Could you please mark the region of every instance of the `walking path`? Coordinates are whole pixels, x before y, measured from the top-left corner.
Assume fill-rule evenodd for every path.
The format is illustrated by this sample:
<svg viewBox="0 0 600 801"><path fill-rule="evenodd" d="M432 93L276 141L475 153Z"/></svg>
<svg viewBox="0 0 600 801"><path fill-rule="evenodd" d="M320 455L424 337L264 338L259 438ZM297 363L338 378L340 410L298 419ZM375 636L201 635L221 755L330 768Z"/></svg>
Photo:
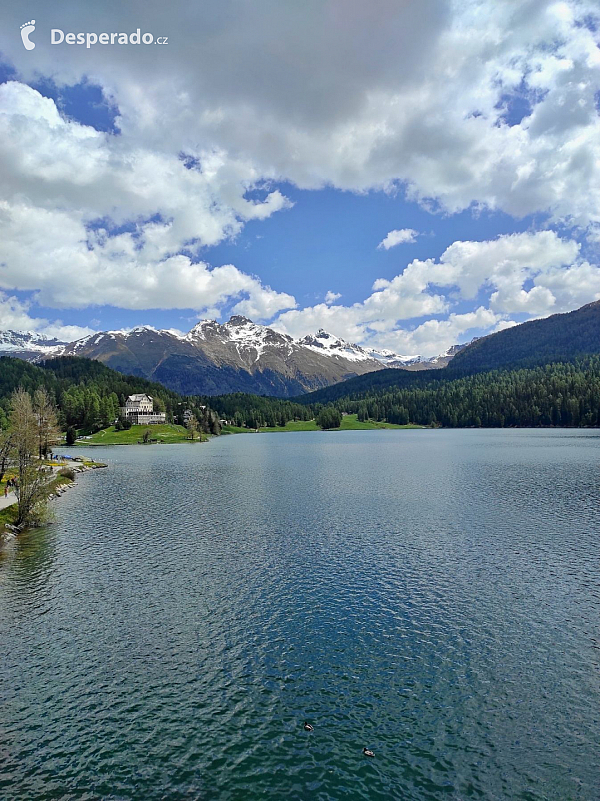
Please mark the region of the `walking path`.
<svg viewBox="0 0 600 801"><path fill-rule="evenodd" d="M0 510L1 510L16 503L17 501L16 495L14 491L9 491L8 496L4 498L4 493L0 494Z"/></svg>

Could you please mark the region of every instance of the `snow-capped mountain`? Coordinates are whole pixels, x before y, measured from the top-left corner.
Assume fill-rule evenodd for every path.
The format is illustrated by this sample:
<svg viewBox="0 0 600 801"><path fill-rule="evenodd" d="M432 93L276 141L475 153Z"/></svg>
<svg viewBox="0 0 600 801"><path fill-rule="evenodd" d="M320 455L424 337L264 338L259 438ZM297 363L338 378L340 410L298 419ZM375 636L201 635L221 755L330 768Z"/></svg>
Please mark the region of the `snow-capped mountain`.
<svg viewBox="0 0 600 801"><path fill-rule="evenodd" d="M321 329L314 335L307 335L301 339L297 340L298 344L322 355L335 356L346 359L353 362L363 362L377 360L374 350L370 352L355 344L351 344L344 341Z"/></svg>
<svg viewBox="0 0 600 801"><path fill-rule="evenodd" d="M395 354L391 351L374 351L352 344L323 331L297 339L237 315L224 324L211 320L202 320L187 333L141 326L128 331L111 331L95 333L72 343L62 343L30 333L8 332L0 336L0 352L34 360L61 355L73 355L96 359L119 371L156 380L181 393L213 395L239 391L288 397L330 385L358 375L390 367L408 369L444 366L452 355L446 354L433 360Z"/></svg>
<svg viewBox="0 0 600 801"><path fill-rule="evenodd" d="M8 330L6 331L0 331L0 351L20 358L35 359L60 355L68 344L55 338L51 338L37 332Z"/></svg>

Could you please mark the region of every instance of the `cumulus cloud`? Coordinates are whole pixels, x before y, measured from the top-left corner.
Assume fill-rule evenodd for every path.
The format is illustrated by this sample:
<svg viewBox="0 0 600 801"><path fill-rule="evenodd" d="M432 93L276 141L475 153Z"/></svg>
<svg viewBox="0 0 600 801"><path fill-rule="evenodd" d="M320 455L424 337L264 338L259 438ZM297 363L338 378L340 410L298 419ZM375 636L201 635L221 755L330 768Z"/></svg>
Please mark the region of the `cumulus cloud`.
<svg viewBox="0 0 600 801"><path fill-rule="evenodd" d="M387 250L399 244L414 243L418 234L416 230L408 228L406 229L398 229L390 231L383 240L379 243L378 248Z"/></svg>
<svg viewBox="0 0 600 801"><path fill-rule="evenodd" d="M325 303L329 305L334 303L337 300L343 296L339 293L336 293L330 290L326 292L325 299Z"/></svg>
<svg viewBox="0 0 600 801"><path fill-rule="evenodd" d="M469 330L489 331L495 326L508 325L508 314L524 314L537 316L574 309L588 301L600 298L600 269L580 260L578 242L560 238L553 230L500 236L490 241L458 241L449 246L438 259L413 260L395 278L375 280L372 293L363 301L350 306L319 304L309 308L287 311L278 316L275 327L294 336L300 336L321 327L347 339L378 348L390 348L406 354L435 355L453 344ZM483 292L489 307L481 305L473 312L457 313L451 309L454 304L479 297ZM403 321L415 318L448 314L447 319L429 319L414 328L407 328Z"/></svg>
<svg viewBox="0 0 600 801"><path fill-rule="evenodd" d="M6 39L5 52L28 79L39 73L53 76L57 82L73 83L85 76L98 83L118 106L122 142L133 141L161 156L184 152L200 159L213 152L255 171L255 176L286 179L308 189L327 185L358 191L406 186L411 198L454 212L476 204L519 216L542 210L567 223L583 226L600 223L600 121L596 106L600 65L598 7L594 0L466 0L462 4L433 0L398 5L394 0L378 0L371 4L334 0L325 6L305 4L294 14L286 3L247 4L226 0L218 4L198 4L177 15L166 5L131 2L124 7L103 7L103 24L115 30L144 28L169 33L171 44L166 48L128 47L97 48L82 53L78 47L52 47L40 38L52 25L53 7L36 14L39 37L35 51L24 52L17 37ZM76 19L81 30L97 28L98 8L66 3L62 17ZM6 30L18 29L21 11L17 7L2 9ZM94 142L84 142L81 147L94 151ZM524 112L514 112L516 99Z"/></svg>
<svg viewBox="0 0 600 801"><path fill-rule="evenodd" d="M386 347L400 354L429 356L441 354L452 345L464 341L468 332L479 331L488 331L499 322L499 316L492 311L482 306L471 312L460 314L452 313L444 320L430 319L413 329L399 329L379 337L377 341L378 347Z"/></svg>
<svg viewBox="0 0 600 801"><path fill-rule="evenodd" d="M0 287L35 291L37 301L51 307L83 307L93 304L109 304L126 308L205 308L233 298L245 299L259 320L296 305L288 293L279 293L231 265L212 268L197 259L198 249L236 234L247 220L264 219L289 204L278 190L267 193L263 201L245 199L246 189L256 184L257 175L252 168L216 153L207 154L202 169L188 169L180 157L125 144L121 139L62 118L53 101L22 84L11 82L0 86L0 166L3 176L3 197L0 203Z"/></svg>
<svg viewBox="0 0 600 801"><path fill-rule="evenodd" d="M44 318L31 316L29 303L21 301L13 296L8 296L5 292L0 292L0 318L3 330L24 331L31 331L64 341L72 341L93 333L93 329L84 326L64 325L60 319L50 321Z"/></svg>
<svg viewBox="0 0 600 801"><path fill-rule="evenodd" d="M328 296L323 304L300 310L294 298L229 265L212 268L200 259L201 249L238 235L248 221L265 219L291 205L272 182L288 180L301 188L401 192L432 211L501 210L517 218L538 212L597 241L600 228L600 117L597 106L600 66L598 7L592 0L466 0L462 3L334 0L326 4L305 4L295 13L284 3L245 4L230 0L215 4L188 4L184 14L174 14L169 5L133 1L123 6L103 5L102 18L106 30L134 30L139 26L170 38L169 47L55 48L43 37L56 23L52 6L36 13L36 49L25 53L17 36L4 38L3 52L26 82L50 75L60 87L86 79L98 85L119 110L115 135L67 120L52 101L22 83L10 82L0 87L0 288L35 292L40 302L57 307L107 303L130 308L218 308L233 299L237 310L258 318L276 315L281 329L306 332L322 325L353 339L397 335L400 321L447 314L455 327L429 326L449 337L470 320L456 321L453 296L478 305L482 293L497 326L512 314L538 315L565 310L598 297L598 266L581 260L577 244L548 231L451 245L439 259L412 262L393 279L379 279L363 302L342 307ZM60 13L80 30L97 30L99 8L66 0ZM9 4L1 11L4 29L17 31L22 19L18 6ZM393 231L379 245L392 247Z"/></svg>

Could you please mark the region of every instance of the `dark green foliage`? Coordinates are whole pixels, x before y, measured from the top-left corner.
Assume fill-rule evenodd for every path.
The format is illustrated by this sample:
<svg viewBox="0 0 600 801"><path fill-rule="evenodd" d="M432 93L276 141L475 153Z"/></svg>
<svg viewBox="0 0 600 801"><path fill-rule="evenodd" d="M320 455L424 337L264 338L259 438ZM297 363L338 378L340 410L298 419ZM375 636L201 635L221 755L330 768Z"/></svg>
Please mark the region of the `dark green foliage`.
<svg viewBox="0 0 600 801"><path fill-rule="evenodd" d="M210 399L210 404L222 418L232 421L234 425L249 428L283 426L288 422L294 420L310 420L314 416L311 410L305 406L282 399L241 393L224 395L201 399L201 403L206 404Z"/></svg>
<svg viewBox="0 0 600 801"><path fill-rule="evenodd" d="M152 373L155 379L183 394L199 393L203 396L212 396L218 394L231 393L237 389L248 393L264 393L270 396L286 397L304 392L304 386L302 381L284 377L274 370L267 369L254 373L227 365L214 365L207 359L203 359L198 355L191 357L173 354L165 358Z"/></svg>
<svg viewBox="0 0 600 801"><path fill-rule="evenodd" d="M317 425L324 429L331 429L340 427L342 420L342 415L340 411L334 407L324 407L319 413L316 418Z"/></svg>
<svg viewBox="0 0 600 801"><path fill-rule="evenodd" d="M74 445L77 437L77 433L74 426L68 426L66 432L66 445Z"/></svg>
<svg viewBox="0 0 600 801"><path fill-rule="evenodd" d="M118 419L120 407L129 394L145 393L153 397L155 411L166 411L167 420L171 420L184 408L193 408L199 399L187 399L155 382L132 376L127 376L109 368L97 361L69 356L49 360L37 365L18 359L6 357L0 359L0 427L6 428L11 393L20 386L32 394L38 387L45 387L59 410L59 421L63 429L78 428L93 432L111 425ZM213 419L214 413L208 408L196 415L202 431L215 433ZM121 420L120 428L131 428L131 422Z"/></svg>
<svg viewBox="0 0 600 801"><path fill-rule="evenodd" d="M514 370L498 370L466 375L448 369L409 373L397 370L383 371L356 379L369 385L361 392L355 390L324 405L320 403L311 406L278 399L239 394L210 398L219 413L237 425L250 427L283 425L290 420L309 420L316 416L319 425L329 411L356 413L360 421L371 420L403 425L408 423L449 427L564 426L600 426L600 356L589 356L574 361ZM314 399L334 390L337 396L347 383L307 396ZM396 383L380 380L382 373L391 374ZM338 427L338 423L322 427Z"/></svg>
<svg viewBox="0 0 600 801"><path fill-rule="evenodd" d="M559 314L543 319L531 321L479 339L457 354L451 362L452 369L470 373L509 366L513 368L534 366L544 363L571 361L583 355L600 353L600 301L596 301L568 314Z"/></svg>
<svg viewBox="0 0 600 801"><path fill-rule="evenodd" d="M410 387L374 389L360 397L346 398L336 401L334 406L340 410L356 413L363 418L403 424L440 425L445 427L574 426L600 426L600 356L590 356L571 363L558 363L526 369L493 371L442 381L438 379Z"/></svg>
<svg viewBox="0 0 600 801"><path fill-rule="evenodd" d="M455 373L448 367L441 369L433 369L414 372L395 368L386 369L365 374L295 398L291 402L302 405L328 404L347 397L358 398L370 393L392 388L407 386L424 385L434 381L440 381L452 376L460 375L463 373Z"/></svg>

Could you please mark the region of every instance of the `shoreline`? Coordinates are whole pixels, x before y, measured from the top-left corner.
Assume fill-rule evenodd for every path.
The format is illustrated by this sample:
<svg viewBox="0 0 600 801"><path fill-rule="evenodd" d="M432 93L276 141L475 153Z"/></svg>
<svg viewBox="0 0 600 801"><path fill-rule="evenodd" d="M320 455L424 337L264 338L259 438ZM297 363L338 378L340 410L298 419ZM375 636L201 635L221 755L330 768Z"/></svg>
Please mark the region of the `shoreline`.
<svg viewBox="0 0 600 801"><path fill-rule="evenodd" d="M598 426L471 426L458 427L432 426L417 424L407 424L403 425L369 421L368 425L360 423L328 429L322 429L314 425L314 421L292 421L289 427L263 427L259 429L247 428L225 425L219 435L203 434L205 438L192 440L183 438L170 441L160 440L148 443L142 443L137 440L122 442L107 442L87 440L78 440L72 445L63 447L74 448L87 447L91 448L102 447L117 447L141 445L178 445L205 444L220 436L227 436L243 434L303 433L366 431L450 430L552 430L597 429ZM102 435L107 429L96 433Z"/></svg>
<svg viewBox="0 0 600 801"><path fill-rule="evenodd" d="M75 462L75 466L67 461L63 464L55 465L58 469L56 473L48 482L47 493L45 497L46 501L54 500L61 496L69 489L76 485L76 479L59 472L64 469L71 470L75 474L80 474L88 471L107 468L107 464L90 460L80 462ZM37 526L18 526L10 522L10 518L14 513L18 502L15 495L15 502L5 505L0 511L0 546L9 542L25 531L30 530Z"/></svg>

